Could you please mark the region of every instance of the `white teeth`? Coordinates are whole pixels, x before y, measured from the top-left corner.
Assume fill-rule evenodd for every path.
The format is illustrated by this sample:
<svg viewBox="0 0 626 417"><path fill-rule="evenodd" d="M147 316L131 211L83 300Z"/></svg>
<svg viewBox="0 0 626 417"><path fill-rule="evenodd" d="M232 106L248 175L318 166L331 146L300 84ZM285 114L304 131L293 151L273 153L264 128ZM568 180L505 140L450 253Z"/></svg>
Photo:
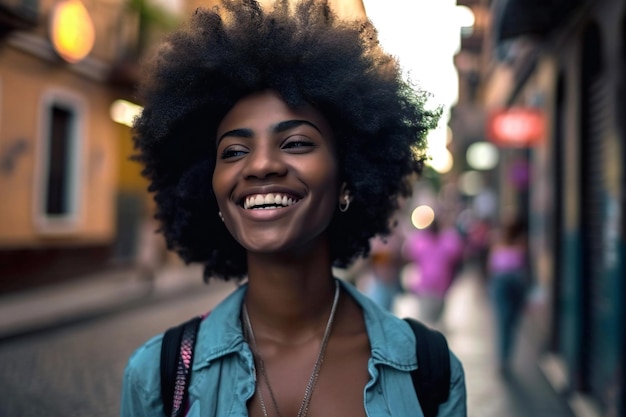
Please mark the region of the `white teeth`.
<svg viewBox="0 0 626 417"><path fill-rule="evenodd" d="M271 205L283 206L285 207L293 205L297 200L292 199L285 195L275 194L268 194L264 195L260 195L250 196L245 199L243 205L245 209L272 209L276 207L271 207Z"/></svg>

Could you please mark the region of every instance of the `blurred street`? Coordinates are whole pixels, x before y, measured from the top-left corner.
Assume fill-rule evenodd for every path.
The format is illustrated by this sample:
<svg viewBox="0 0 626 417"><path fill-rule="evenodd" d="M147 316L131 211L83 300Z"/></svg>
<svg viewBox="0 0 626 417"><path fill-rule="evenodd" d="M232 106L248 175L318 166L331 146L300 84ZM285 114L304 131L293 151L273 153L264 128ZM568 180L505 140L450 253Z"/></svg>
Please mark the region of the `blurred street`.
<svg viewBox="0 0 626 417"><path fill-rule="evenodd" d="M21 323L30 330L20 335L14 318L11 333L7 332L11 304L10 296L0 299L0 324L5 324L0 346L0 417L114 416L119 414L120 391L124 367L131 352L151 336L198 313L209 310L233 288L233 284L214 281L208 286L201 285L199 268L178 268L160 272L152 291L136 289L140 286L131 276L124 287L122 275L110 280L107 290L104 278L83 281L91 284L75 283L73 288L65 286L61 295L50 290L30 293L30 304L46 304L47 297L65 298L65 311L56 310L58 317L65 325L51 327L53 309L43 310L49 317L39 317L39 329L36 314L31 314L29 321ZM443 323L450 345L463 362L466 373L469 417L571 417L564 401L556 395L539 370L537 355L526 335L530 330L524 325L511 374L507 378L498 374L494 359L491 314L485 295L481 277L471 268L466 268L456 280L450 292ZM97 308L82 306L83 321L66 314L78 302L77 295L97 292L101 293ZM128 289L135 285L135 298L131 300ZM22 305L28 297L23 293L20 300ZM110 308L106 308L107 297Z"/></svg>

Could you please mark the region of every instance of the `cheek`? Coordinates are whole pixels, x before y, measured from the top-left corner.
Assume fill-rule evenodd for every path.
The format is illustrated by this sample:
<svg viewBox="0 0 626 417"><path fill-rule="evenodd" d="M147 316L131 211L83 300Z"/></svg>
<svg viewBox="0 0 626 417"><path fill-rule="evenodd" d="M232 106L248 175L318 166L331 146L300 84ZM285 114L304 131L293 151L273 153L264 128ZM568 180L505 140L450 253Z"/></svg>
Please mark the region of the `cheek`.
<svg viewBox="0 0 626 417"><path fill-rule="evenodd" d="M336 163L331 166L327 166L327 169L318 169L318 175L315 181L324 195L323 199L329 206L333 206L338 202L339 188L338 168Z"/></svg>
<svg viewBox="0 0 626 417"><path fill-rule="evenodd" d="M223 199L226 198L225 194L225 180L224 173L216 167L212 177L212 189L218 205L221 209Z"/></svg>

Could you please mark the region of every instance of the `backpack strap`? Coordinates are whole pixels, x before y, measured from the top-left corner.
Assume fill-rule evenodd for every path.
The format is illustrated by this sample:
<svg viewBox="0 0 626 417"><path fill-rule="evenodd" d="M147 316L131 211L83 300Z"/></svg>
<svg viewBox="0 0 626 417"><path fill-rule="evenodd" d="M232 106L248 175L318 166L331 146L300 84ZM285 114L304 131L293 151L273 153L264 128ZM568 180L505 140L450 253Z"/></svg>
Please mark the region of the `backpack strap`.
<svg viewBox="0 0 626 417"><path fill-rule="evenodd" d="M161 396L165 417L180 417L184 415L188 398L188 389L193 361L194 348L199 325L204 316L198 316L179 325L168 329L164 334L161 347L160 367L161 381Z"/></svg>
<svg viewBox="0 0 626 417"><path fill-rule="evenodd" d="M447 401L449 396L451 375L449 350L445 336L441 332L430 328L418 321L410 318L403 319L409 323L416 337L416 353L418 361L418 369L411 372L414 387L425 417L433 417L437 416L439 405Z"/></svg>

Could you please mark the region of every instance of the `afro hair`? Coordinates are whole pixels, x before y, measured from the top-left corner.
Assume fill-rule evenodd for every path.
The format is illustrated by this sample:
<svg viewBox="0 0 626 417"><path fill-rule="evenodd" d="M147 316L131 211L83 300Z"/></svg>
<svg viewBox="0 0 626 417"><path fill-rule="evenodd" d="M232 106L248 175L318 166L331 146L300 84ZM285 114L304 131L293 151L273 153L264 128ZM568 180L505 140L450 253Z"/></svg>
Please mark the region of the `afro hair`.
<svg viewBox="0 0 626 417"><path fill-rule="evenodd" d="M219 218L217 205L211 184L216 157L214 144L218 124L238 100L255 92L274 89L289 106L311 105L327 118L334 133L342 182L346 183L353 199L348 213L336 212L329 226L332 258L335 266L346 267L357 257L369 254L369 238L390 233L390 218L398 206L398 197L409 195L411 187L407 179L422 168L426 133L437 125L440 110L426 110L427 95L403 79L398 62L380 48L375 30L369 21L348 21L337 19L325 1L304 0L292 7L285 1L278 1L273 9L265 10L254 0L226 1L218 8L197 10L186 26L170 34L146 65L139 87L139 98L144 107L134 126L135 158L145 166L142 173L149 181L156 205L156 218L170 250L175 250L186 263L203 263L205 277L242 278L247 274L246 252L229 233Z"/></svg>

